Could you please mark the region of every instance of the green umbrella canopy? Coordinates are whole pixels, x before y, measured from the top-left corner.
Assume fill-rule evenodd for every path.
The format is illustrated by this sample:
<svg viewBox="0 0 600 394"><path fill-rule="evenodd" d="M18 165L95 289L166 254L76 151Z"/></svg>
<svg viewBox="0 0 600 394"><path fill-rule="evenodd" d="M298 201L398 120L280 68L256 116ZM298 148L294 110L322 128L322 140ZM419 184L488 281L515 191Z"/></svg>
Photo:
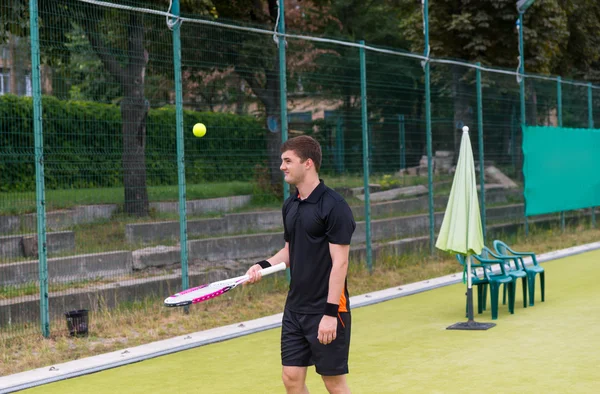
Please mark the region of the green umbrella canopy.
<svg viewBox="0 0 600 394"><path fill-rule="evenodd" d="M440 231L436 244L437 248L446 251L465 255L480 254L484 245L482 226L478 198L473 154L468 132L464 130L461 142L459 157L449 199Z"/></svg>

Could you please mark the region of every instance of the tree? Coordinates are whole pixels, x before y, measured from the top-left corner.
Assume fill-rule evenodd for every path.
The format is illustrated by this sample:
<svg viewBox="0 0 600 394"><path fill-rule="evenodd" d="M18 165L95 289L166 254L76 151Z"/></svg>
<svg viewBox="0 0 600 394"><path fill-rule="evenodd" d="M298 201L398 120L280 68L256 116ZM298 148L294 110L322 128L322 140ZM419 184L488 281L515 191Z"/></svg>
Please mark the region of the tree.
<svg viewBox="0 0 600 394"><path fill-rule="evenodd" d="M123 96L123 91L120 84L115 84L112 76L95 52L82 27L73 23L71 30L65 34L66 40L65 47L69 54L65 64L61 59L54 60L53 71L55 77L53 81L53 95L61 99L84 101L92 101L106 103L119 103Z"/></svg>
<svg viewBox="0 0 600 394"><path fill-rule="evenodd" d="M223 57L224 64L232 64L236 73L245 81L264 107L265 123L265 130L269 129L269 119L276 119L278 127L269 131L267 141L268 165L272 188L278 193L281 193L282 178L279 168L280 164L281 126L279 56L278 47L274 42L272 36L265 35L239 34L224 29L221 34L225 35L221 42L230 43L225 51L229 54ZM271 30L275 28L279 11L277 0L214 0L216 13L220 19L232 20ZM293 14L301 4L299 0L286 1L286 25L288 29L294 29L299 18L288 18L287 13ZM289 69L293 69L296 62L293 58L287 57L287 64Z"/></svg>
<svg viewBox="0 0 600 394"><path fill-rule="evenodd" d="M600 82L600 37L597 33L600 29L600 3L595 0L564 0L563 7L567 14L567 28L569 33L568 40L562 45L558 54L560 56L556 66L552 68L552 73L575 79L583 79L595 82Z"/></svg>
<svg viewBox="0 0 600 394"><path fill-rule="evenodd" d="M517 12L514 0L438 0L429 2L431 56L437 58L452 58L481 63L485 65L516 70L518 63L518 32L516 28ZM559 0L537 0L525 15L524 25L525 51L525 65L528 73L551 73L562 58L561 49L569 38L567 12L562 8ZM475 118L473 91L475 78L473 70L463 66L447 66L433 65L432 70L432 83L436 89L451 100L454 128L451 139L455 150L458 151L462 124L474 124ZM423 34L422 9L409 0L402 2L408 16L400 22L412 43L411 50L416 51L423 51ZM509 113L511 105L516 105L518 86L514 80L492 77L484 72L484 86L488 88L494 87L496 91L515 92L504 100L498 100L498 112ZM444 135L439 135L437 140L444 140ZM535 90L529 94L535 98ZM534 115L534 111L527 112Z"/></svg>
<svg viewBox="0 0 600 394"><path fill-rule="evenodd" d="M372 171L390 171L390 150L400 145L389 140L391 136L398 136L398 115L402 114L412 118L421 118L422 70L418 61L396 56L367 51L367 81L368 121L373 124L370 144L375 150L372 156ZM404 32L398 22L402 15L396 1L382 1L333 0L321 3L317 9L318 18L328 21L318 34L344 41L356 42L362 40L370 46L395 49L405 48L409 45ZM321 50L315 61L318 73L331 76L321 88L329 93L339 95L343 100L342 112L347 132L345 137L356 144L362 140L360 118L350 115L358 112L362 104L360 100L360 73L359 50L354 47L316 43L315 47ZM425 141L424 134L420 132L420 125L416 122L409 125L408 134L417 137L406 140L410 151L417 153L408 159L418 161Z"/></svg>
<svg viewBox="0 0 600 394"><path fill-rule="evenodd" d="M286 2L286 31L342 39L354 42L362 38L372 45L394 46L404 42L402 33L397 23L394 1L372 1L319 0L307 1L291 0ZM312 92L330 97L338 95L344 103L342 111L347 115L360 104L360 92L357 88L359 79L358 49L340 45L320 44L314 42L290 39L287 48L288 85L293 93L294 86L302 86L304 92ZM230 50L236 54L232 61L238 74L247 81L253 92L265 107L265 116L280 118L278 56L277 49L269 35L259 38L249 35L238 38ZM276 0L261 1L239 0L222 2L214 0L219 17L256 24L274 30L278 9ZM281 185L278 149L281 139L279 132L269 133L269 163L272 184ZM372 94L369 98L374 113L378 112L375 102L378 97L383 99L383 95ZM373 74L384 80L384 71L397 74L404 72L398 68L394 70L382 70ZM331 76L325 81L312 77L318 74ZM257 49L256 40L265 43ZM380 108L386 107L382 100ZM353 131L358 128L347 127ZM356 81L355 85L347 81Z"/></svg>
<svg viewBox="0 0 600 394"><path fill-rule="evenodd" d="M60 67L70 63L72 45L83 45L80 40L74 39L73 34L80 32L85 35L93 51L110 77L117 82L122 94L120 102L122 121L122 131L123 147L122 160L125 201L124 208L126 213L139 216L149 215L149 205L146 180L145 144L146 138L146 120L149 104L145 96L145 82L149 73L148 64L150 54L146 47L148 43L147 33L151 30L159 32L170 42L170 31L166 29L163 21L159 27L151 25L157 18L148 18L145 14L97 6L73 0L39 0L41 41L53 43L41 48L42 63ZM181 6L182 10L190 10L200 14L209 12L210 2L202 1L183 0ZM11 5L11 13L24 20L28 18L28 0L14 0ZM164 0L147 0L145 4L163 7L169 5ZM13 29L19 34L27 33L21 24L13 24ZM129 1L123 3L140 6L139 2ZM167 44L166 49L172 51L171 46Z"/></svg>

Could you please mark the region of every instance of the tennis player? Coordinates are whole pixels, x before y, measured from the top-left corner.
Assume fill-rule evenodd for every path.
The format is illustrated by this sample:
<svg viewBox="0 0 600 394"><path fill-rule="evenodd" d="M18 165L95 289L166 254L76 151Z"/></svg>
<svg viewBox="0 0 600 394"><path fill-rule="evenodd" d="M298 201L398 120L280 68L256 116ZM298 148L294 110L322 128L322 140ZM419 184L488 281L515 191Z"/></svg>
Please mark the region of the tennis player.
<svg viewBox="0 0 600 394"><path fill-rule="evenodd" d="M308 366L316 365L316 372L320 374L329 393L350 393L346 379L350 341L351 319L348 290L346 280L351 238L356 226L350 207L340 195L325 185L318 175L322 157L321 148L316 140L307 136L300 136L288 140L281 146L282 169L287 183L296 186L296 191L284 202L282 211L283 215L285 246L273 256L252 266L247 273L250 277L249 283L254 283L262 279L258 271L275 263L286 262L291 271L291 279L282 321L281 354L283 368L282 377L287 393L309 393L305 382Z"/></svg>

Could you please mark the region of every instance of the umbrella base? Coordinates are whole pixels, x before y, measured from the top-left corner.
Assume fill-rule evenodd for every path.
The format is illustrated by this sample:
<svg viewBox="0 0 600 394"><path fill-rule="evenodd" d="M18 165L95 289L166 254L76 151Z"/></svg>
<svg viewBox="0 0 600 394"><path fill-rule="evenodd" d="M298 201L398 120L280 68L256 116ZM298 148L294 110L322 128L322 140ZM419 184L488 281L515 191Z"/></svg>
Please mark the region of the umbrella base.
<svg viewBox="0 0 600 394"><path fill-rule="evenodd" d="M460 322L447 327L447 330L487 330L495 326L497 324L493 323L481 323L470 320L471 321L464 322Z"/></svg>

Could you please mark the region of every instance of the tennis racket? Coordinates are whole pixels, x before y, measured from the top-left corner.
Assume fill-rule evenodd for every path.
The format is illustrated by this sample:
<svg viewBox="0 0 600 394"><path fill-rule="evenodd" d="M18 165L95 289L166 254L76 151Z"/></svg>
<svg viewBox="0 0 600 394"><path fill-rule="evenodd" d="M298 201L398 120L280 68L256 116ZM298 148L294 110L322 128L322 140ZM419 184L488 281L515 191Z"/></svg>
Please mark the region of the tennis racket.
<svg viewBox="0 0 600 394"><path fill-rule="evenodd" d="M237 277L206 284L179 292L169 297L164 300L164 305L168 307L179 307L199 303L219 296L231 290L249 279L249 275L245 275ZM278 272L286 269L286 264L282 262L276 265L262 269L259 272L264 276Z"/></svg>

